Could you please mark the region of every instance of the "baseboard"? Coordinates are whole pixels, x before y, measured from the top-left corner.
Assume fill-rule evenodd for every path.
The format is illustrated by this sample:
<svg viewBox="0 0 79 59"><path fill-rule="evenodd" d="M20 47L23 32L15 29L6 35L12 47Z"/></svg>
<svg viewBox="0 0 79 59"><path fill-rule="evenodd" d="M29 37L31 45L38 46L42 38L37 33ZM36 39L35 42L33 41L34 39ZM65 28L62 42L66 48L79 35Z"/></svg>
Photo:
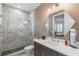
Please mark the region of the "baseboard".
<svg viewBox="0 0 79 59"><path fill-rule="evenodd" d="M6 51L2 52L1 56L4 56L14 52L20 51L20 50L24 49L24 45L23 47L18 47L20 48L13 49Z"/></svg>

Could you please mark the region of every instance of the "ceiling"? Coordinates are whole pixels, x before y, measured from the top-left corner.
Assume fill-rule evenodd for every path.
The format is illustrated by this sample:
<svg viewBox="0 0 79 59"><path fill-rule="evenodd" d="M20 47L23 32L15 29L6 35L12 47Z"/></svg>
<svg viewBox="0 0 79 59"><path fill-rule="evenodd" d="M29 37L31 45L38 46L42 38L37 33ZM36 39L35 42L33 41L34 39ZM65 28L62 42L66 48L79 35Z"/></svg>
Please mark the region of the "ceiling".
<svg viewBox="0 0 79 59"><path fill-rule="evenodd" d="M5 3L8 5L22 10L29 12L33 10L41 4L39 3Z"/></svg>

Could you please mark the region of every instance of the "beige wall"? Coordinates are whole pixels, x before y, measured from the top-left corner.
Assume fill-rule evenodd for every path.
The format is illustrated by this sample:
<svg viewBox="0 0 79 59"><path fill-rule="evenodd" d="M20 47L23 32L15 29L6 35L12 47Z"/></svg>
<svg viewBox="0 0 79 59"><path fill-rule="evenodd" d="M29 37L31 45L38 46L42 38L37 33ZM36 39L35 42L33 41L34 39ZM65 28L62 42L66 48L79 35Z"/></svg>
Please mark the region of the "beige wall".
<svg viewBox="0 0 79 59"><path fill-rule="evenodd" d="M39 6L35 11L35 36L39 37L39 38L43 35L47 35L46 28L45 30L44 24L47 19L48 15L48 8L49 4L43 4Z"/></svg>
<svg viewBox="0 0 79 59"><path fill-rule="evenodd" d="M58 7L57 8L53 10L54 6L53 8L53 3L43 3L45 4L41 4L35 11L35 36L39 38L43 35L49 36L48 35L48 34L45 27L45 24L48 18L49 14L50 14L57 11L63 9ZM48 10L49 8L49 12Z"/></svg>
<svg viewBox="0 0 79 59"><path fill-rule="evenodd" d="M40 5L35 11L35 36L40 37L43 35L47 35L48 33L47 34L46 30L44 26L45 22L47 19L49 15L50 14L59 10L63 9L67 10L65 11L69 13L67 14L70 14L72 17L72 19L73 17L76 22L75 26L74 27L76 28L78 36L77 36L79 39L79 4L62 4L58 7L55 9L54 10L51 4L45 4L47 3ZM51 9L49 12L48 9Z"/></svg>

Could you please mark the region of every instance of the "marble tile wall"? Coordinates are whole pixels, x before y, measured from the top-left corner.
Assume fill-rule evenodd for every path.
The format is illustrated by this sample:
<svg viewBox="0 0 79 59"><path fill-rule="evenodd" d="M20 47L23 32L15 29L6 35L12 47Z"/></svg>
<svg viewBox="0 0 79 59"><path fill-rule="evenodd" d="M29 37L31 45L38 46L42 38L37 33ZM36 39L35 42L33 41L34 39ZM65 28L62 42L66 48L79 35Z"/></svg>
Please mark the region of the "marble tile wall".
<svg viewBox="0 0 79 59"><path fill-rule="evenodd" d="M4 4L2 4L2 8L3 16L2 14L3 18L3 29L2 27L3 31L2 45L2 51L6 51L12 49L18 48L24 46L26 46L32 44L33 37L32 39L33 35L32 37L31 24L31 22L29 17L29 13L27 13L18 9L13 8Z"/></svg>
<svg viewBox="0 0 79 59"><path fill-rule="evenodd" d="M1 47L2 41L2 6L0 2L0 54L1 56L1 51L2 45Z"/></svg>

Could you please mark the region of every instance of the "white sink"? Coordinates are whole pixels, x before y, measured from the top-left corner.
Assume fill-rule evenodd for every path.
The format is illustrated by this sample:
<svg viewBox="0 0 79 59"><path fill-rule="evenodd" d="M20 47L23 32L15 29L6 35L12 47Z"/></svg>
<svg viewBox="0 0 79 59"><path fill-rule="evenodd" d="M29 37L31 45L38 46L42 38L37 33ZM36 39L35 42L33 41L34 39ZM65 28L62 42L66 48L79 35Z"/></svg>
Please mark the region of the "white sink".
<svg viewBox="0 0 79 59"><path fill-rule="evenodd" d="M49 41L45 40L47 41L44 41L44 43L50 46L55 46L56 47L57 46L57 42Z"/></svg>

